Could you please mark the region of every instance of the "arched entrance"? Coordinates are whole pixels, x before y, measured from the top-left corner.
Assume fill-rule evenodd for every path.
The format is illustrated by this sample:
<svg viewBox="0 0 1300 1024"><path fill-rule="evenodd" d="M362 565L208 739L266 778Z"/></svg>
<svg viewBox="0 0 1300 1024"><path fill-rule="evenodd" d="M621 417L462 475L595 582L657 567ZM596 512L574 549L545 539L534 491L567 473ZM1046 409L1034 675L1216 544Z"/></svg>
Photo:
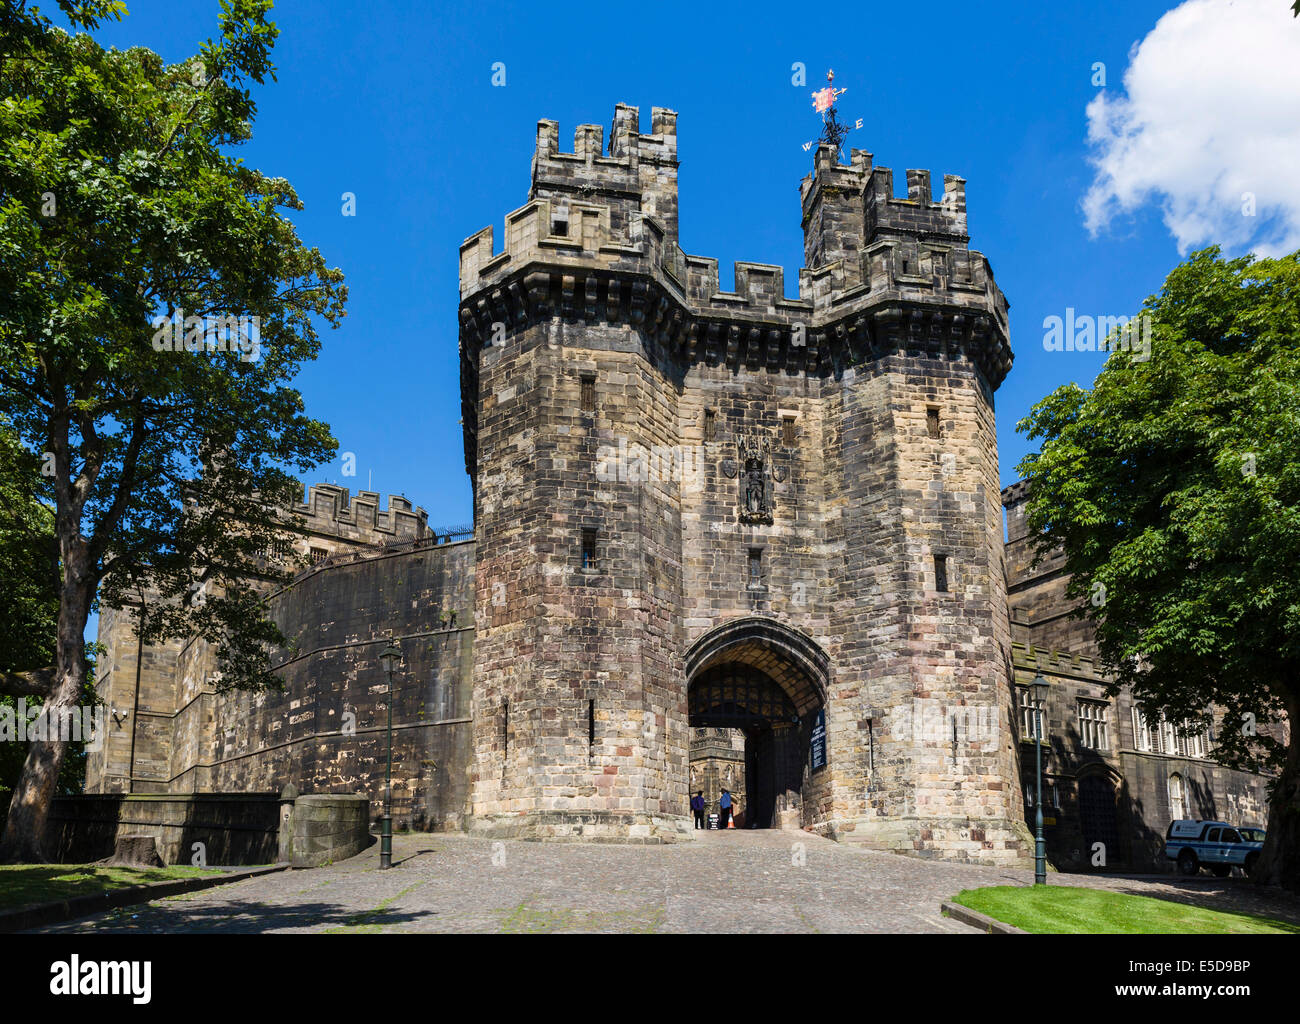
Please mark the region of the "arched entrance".
<svg viewBox="0 0 1300 1024"><path fill-rule="evenodd" d="M715 806L727 773L744 784L726 787L739 797L743 825L754 827L798 827L803 823L805 790L816 785L809 761L809 743L817 713L824 708L829 675L829 659L813 639L771 619L748 617L725 623L701 637L687 655L688 711L692 737L691 771L692 793L704 788L706 802Z"/></svg>

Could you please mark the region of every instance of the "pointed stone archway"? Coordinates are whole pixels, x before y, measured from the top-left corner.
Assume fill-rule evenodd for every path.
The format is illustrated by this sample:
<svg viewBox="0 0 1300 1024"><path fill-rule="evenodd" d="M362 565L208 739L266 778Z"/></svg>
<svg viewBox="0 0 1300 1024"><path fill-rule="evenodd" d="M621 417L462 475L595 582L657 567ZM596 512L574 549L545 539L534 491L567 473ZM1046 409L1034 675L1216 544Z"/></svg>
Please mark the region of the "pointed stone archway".
<svg viewBox="0 0 1300 1024"><path fill-rule="evenodd" d="M817 713L825 708L830 676L830 660L820 646L803 632L772 619L750 616L724 622L695 641L686 657L689 725L694 729L732 729L744 735L744 785L741 812L746 826L797 828L807 823L811 809L805 800L806 791L822 785L812 779L808 760L809 740ZM706 801L716 801L716 793L706 793Z"/></svg>

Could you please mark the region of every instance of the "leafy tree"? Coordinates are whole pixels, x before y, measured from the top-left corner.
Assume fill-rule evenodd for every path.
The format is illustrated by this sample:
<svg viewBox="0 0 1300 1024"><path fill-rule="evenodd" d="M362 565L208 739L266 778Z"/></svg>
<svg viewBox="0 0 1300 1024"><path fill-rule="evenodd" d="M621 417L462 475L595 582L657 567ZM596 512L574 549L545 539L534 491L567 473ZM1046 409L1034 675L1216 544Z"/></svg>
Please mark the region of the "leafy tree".
<svg viewBox="0 0 1300 1024"><path fill-rule="evenodd" d="M38 669L52 662L58 612L58 557L54 538L52 506L45 497L39 459L20 445L12 432L0 424L0 581L0 624L0 671L8 673ZM0 744L0 824L6 812L10 797L20 777L28 745L8 742ZM84 782L86 759L84 746L74 746L64 761L57 787L59 793L79 792ZM41 705L39 698L27 699L25 706L12 696L0 696L0 712L12 715Z"/></svg>
<svg viewBox="0 0 1300 1024"><path fill-rule="evenodd" d="M54 537L54 517L46 480L41 476L39 457L22 447L12 430L0 422L0 577L5 583L0 589L0 621L6 627L0 631L0 668L10 671L23 671L42 668L52 662L58 611L58 552Z"/></svg>
<svg viewBox="0 0 1300 1024"><path fill-rule="evenodd" d="M250 578L268 572L259 554L286 532L268 511L302 495L289 470L304 472L330 456L337 445L325 425L310 419L290 382L301 364L318 354L317 322L339 323L347 296L342 275L302 242L283 211L302 208L290 184L247 167L228 151L249 138L256 109L248 88L274 77L270 54L278 29L266 20L271 0L222 0L218 39L206 41L191 60L170 66L149 49L105 50L86 33L68 34L25 5L9 0L0 20L0 283L0 410L25 448L46 462L57 557L58 616L51 664L0 675L0 692L41 696L54 708L75 707L86 679L82 637L96 597L118 607L142 587L159 598L145 623L147 639L193 634L218 646L223 686L253 689L277 685L266 667L267 647L284 639L264 614ZM41 836L67 744L32 742L0 843L0 860L41 860ZM121 16L121 3L60 3L75 26ZM182 350L161 350L160 317L181 318Z"/></svg>
<svg viewBox="0 0 1300 1024"><path fill-rule="evenodd" d="M1215 247L1196 253L1169 275L1160 294L1145 302L1152 340L1149 360L1140 349L1113 351L1090 392L1073 385L1059 388L1036 406L1018 428L1043 444L1018 467L1029 483L1028 521L1041 535L1042 550L1062 546L1072 576L1068 589L1094 623L1101 656L1114 673L1113 693L1126 684L1145 706L1172 721L1191 719L1209 725L1211 706L1222 710L1215 757L1232 766L1277 772L1270 798L1268 834L1257 875L1264 881L1300 890L1300 751L1287 723L1300 721L1300 364L1300 252L1281 259L1224 258Z"/></svg>

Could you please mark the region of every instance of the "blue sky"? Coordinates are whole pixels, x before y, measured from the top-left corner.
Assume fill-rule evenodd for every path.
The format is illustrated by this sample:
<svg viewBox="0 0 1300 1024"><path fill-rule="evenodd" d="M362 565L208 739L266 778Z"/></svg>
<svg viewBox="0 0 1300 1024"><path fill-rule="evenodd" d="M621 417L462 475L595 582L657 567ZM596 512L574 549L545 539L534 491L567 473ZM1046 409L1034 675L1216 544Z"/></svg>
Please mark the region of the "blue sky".
<svg viewBox="0 0 1300 1024"><path fill-rule="evenodd" d="M801 145L820 131L809 96L833 66L843 120L864 119L849 144L872 151L877 165L895 168L898 189L909 166L966 177L971 245L985 253L1010 300L1015 367L996 396L1003 484L1029 447L1014 425L1040 397L1069 380L1089 385L1102 363L1099 354L1044 351L1042 321L1071 307L1084 314L1134 313L1187 249L1216 238L1186 202L1240 185L1208 162L1224 127L1203 127L1174 100L1133 99L1125 112L1129 142L1179 156L1166 184L1150 161L1125 161L1121 144L1108 150L1122 209L1094 236L1085 225L1084 199L1097 177L1087 109L1099 96L1094 64L1105 63L1107 100L1125 101L1124 73L1170 3L936 4L556 5L285 1L273 11L281 33L274 55L278 79L255 92L259 108L252 141L239 152L249 164L292 181L306 207L294 217L303 239L346 273L350 294L348 315L339 331L325 331L322 356L297 379L311 414L330 423L343 451L356 453L357 476L344 479L340 460L320 468L316 478L410 497L428 510L431 526L471 521L471 502L461 443L457 346L457 246L470 235L524 204L537 119L558 119L564 149L578 123L609 125L617 101L639 106L647 133L652 105L678 110L681 245L689 253L719 258L723 288L729 288L734 259L781 264L792 295L803 256L797 185L812 161ZM1229 69L1180 69L1178 36L1165 73L1154 45L1143 69L1162 82L1182 72L1212 78L1300 52L1287 0L1193 0L1182 22L1165 21L1162 40L1181 25L1214 46ZM216 30L217 0L128 0L130 16L95 33L105 45L146 45L171 62L186 59ZM1264 214L1233 236L1239 251L1255 230L1287 238L1288 178L1297 179L1294 163L1283 178L1259 184ZM1193 141L1186 159L1150 123L1184 118L1168 130ZM1222 56L1236 13L1247 9L1256 20L1239 26L1240 47ZM793 63L806 64L808 85L791 85ZM341 215L344 192L356 195L356 217ZM491 85L493 63L505 63L506 86ZM1229 108L1217 114L1226 125L1242 122Z"/></svg>

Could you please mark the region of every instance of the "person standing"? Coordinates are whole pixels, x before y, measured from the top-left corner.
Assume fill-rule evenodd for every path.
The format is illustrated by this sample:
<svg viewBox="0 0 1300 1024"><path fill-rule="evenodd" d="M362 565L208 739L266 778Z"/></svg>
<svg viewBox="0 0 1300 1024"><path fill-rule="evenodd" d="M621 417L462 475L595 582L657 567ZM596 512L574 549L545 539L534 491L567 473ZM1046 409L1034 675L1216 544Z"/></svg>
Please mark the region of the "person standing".
<svg viewBox="0 0 1300 1024"><path fill-rule="evenodd" d="M719 824L719 829L727 829L732 811L732 798L730 792L724 788L721 793L719 804L721 809Z"/></svg>
<svg viewBox="0 0 1300 1024"><path fill-rule="evenodd" d="M690 805L694 815L694 829L706 829L705 814L706 805L703 795L703 791L699 791L690 801Z"/></svg>

